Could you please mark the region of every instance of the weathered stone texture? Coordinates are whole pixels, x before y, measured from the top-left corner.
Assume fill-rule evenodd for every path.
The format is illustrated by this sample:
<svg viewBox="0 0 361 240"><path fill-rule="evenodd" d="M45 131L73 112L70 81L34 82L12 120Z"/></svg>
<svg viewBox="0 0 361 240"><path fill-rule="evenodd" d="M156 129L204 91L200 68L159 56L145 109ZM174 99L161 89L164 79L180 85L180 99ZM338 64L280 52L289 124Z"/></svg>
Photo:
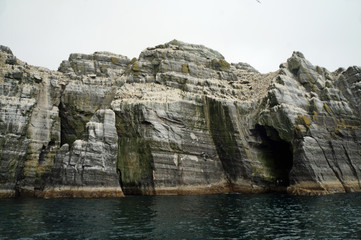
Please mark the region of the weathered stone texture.
<svg viewBox="0 0 361 240"><path fill-rule="evenodd" d="M355 66L333 72L311 64L301 53L295 52L275 73L261 74L246 63L229 64L220 53L201 45L189 44L174 40L168 43L144 50L139 57L131 60L123 56L105 52L97 52L93 54L71 54L68 60L61 63L58 72L31 66L17 59L8 47L0 46L0 197L10 197L18 194L45 197L103 197L127 194L189 194L200 193L285 191L296 194L317 194L360 191L361 161L361 68Z"/></svg>
<svg viewBox="0 0 361 240"><path fill-rule="evenodd" d="M102 110L97 110L86 126L86 131L85 140L76 140L71 147L66 143L61 148L55 158L54 164L50 176L49 183L46 183L45 191L45 197L52 196L64 196L73 197L83 188L91 187L105 190L111 188L114 195L108 194L107 196L119 196L123 195L119 183L119 177L115 169L117 157L118 143L118 138L115 126L115 115L113 111L109 109ZM68 189L77 189L74 195Z"/></svg>

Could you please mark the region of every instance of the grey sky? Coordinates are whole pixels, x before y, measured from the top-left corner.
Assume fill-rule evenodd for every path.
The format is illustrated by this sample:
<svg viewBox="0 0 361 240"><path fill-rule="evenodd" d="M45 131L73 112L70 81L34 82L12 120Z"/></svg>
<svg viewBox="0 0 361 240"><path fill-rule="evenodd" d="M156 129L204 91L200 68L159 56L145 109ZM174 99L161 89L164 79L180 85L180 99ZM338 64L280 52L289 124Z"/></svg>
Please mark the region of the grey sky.
<svg viewBox="0 0 361 240"><path fill-rule="evenodd" d="M346 67L352 65L361 65L361 0L261 0L261 4L254 0L184 0L180 1L162 0L48 0L0 0L0 44L9 46L17 57L30 64L55 69L73 52L90 53L97 51L108 51L128 56L130 58L138 56L143 49L175 39L191 43L203 44L220 52L230 62L246 62L262 72L276 71L280 63L285 62L294 50L301 51L313 64L323 66L332 71L339 67Z"/></svg>

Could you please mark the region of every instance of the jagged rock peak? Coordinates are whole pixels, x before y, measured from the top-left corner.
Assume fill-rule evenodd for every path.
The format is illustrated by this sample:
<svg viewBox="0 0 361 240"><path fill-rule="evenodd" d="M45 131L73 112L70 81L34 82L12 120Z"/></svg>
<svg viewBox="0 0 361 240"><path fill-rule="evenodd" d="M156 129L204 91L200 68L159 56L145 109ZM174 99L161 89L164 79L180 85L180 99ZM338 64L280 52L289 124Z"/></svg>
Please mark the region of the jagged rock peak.
<svg viewBox="0 0 361 240"><path fill-rule="evenodd" d="M303 53L302 53L298 51L294 51L292 55L292 56L296 56L300 58L304 58L303 59L305 58Z"/></svg>
<svg viewBox="0 0 361 240"><path fill-rule="evenodd" d="M121 58L128 58L125 56L121 55L105 51L97 51L92 54L75 53L71 53L68 60L80 59L93 60L107 60L107 59L112 57Z"/></svg>
<svg viewBox="0 0 361 240"><path fill-rule="evenodd" d="M175 39L167 43L158 45L154 47L147 48L147 50L163 49L167 49L178 50L189 52L200 57L211 59L224 59L224 56L217 51L214 50L203 45L186 43Z"/></svg>
<svg viewBox="0 0 361 240"><path fill-rule="evenodd" d="M18 64L17 59L13 54L10 48L6 46L0 45L0 52L1 52L5 53L6 57L5 63L7 64L14 65Z"/></svg>
<svg viewBox="0 0 361 240"><path fill-rule="evenodd" d="M242 70L255 73L259 73L259 71L257 70L249 64L247 63L240 62L238 63L232 63L231 65L235 67L238 70Z"/></svg>
<svg viewBox="0 0 361 240"><path fill-rule="evenodd" d="M6 46L2 45L0 45L0 51L4 52L8 54L13 55L13 54L10 48Z"/></svg>
<svg viewBox="0 0 361 240"><path fill-rule="evenodd" d="M108 52L101 51L103 52L95 52L92 54L88 54L74 53L70 54L68 60L63 60L59 67L58 71L65 73L79 75L94 75L98 76L111 77L118 76L122 74L125 67L129 64L130 60L125 56Z"/></svg>

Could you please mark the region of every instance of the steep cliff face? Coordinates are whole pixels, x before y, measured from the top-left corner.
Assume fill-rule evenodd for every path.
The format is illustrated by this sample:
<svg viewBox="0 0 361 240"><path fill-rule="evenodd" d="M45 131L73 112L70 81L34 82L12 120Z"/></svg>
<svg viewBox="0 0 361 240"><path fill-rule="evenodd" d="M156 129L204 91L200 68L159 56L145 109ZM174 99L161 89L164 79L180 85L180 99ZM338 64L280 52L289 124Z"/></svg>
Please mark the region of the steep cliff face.
<svg viewBox="0 0 361 240"><path fill-rule="evenodd" d="M277 77L270 87L268 93L267 102L268 106L259 115L259 122L276 130L282 139L288 142L292 148L293 162L289 177L290 183L289 191L295 193L305 193L310 192L317 193L346 191L360 191L360 128L361 124L359 111L361 94L360 89L361 72L359 67L351 67L346 70L340 69L332 74L325 69L312 66L301 54L296 52L281 69ZM283 117L287 117L289 124L279 125Z"/></svg>
<svg viewBox="0 0 361 240"><path fill-rule="evenodd" d="M360 191L361 161L361 105L361 67L353 67L330 72L307 61L301 53L296 52L275 72L262 75L246 63L229 64L220 53L200 45L188 44L174 40L168 43L144 50L137 59L130 60L126 57L105 52L98 52L91 55L71 54L68 61L62 61L58 72L27 65L16 58L8 47L0 47L0 196L31 195L43 197L86 197L119 196L126 194L192 194L197 193L286 191L296 194L318 194L340 192Z"/></svg>
<svg viewBox="0 0 361 240"><path fill-rule="evenodd" d="M62 91L62 87L65 86L68 80L61 73L53 72L43 68L29 66L16 58L8 48L2 46L0 49L0 92L0 161L0 183L1 195L9 196L13 196L15 189L23 194L32 193L37 189L41 189L42 179L50 170L53 164L54 157L60 146L60 124L59 111L58 107Z"/></svg>

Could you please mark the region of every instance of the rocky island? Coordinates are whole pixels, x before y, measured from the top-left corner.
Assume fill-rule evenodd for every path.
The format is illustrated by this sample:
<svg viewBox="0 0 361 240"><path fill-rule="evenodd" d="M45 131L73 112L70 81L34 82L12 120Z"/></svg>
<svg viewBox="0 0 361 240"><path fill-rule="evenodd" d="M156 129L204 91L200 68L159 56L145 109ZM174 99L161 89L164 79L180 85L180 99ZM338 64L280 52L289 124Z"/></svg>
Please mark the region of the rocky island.
<svg viewBox="0 0 361 240"><path fill-rule="evenodd" d="M138 58L129 59L124 56L106 52L96 52L92 54L71 54L68 60L62 62L57 72L40 67L31 66L15 57L8 47L0 46L0 197L31 196L48 198L53 197L114 197L132 194L155 195L248 192L254 193L278 191L294 194L320 194L361 191L361 68L355 66L330 72L325 68L312 65L300 52L296 52L274 72L263 75L246 63L229 64L220 53L204 46L174 41L143 50Z"/></svg>

